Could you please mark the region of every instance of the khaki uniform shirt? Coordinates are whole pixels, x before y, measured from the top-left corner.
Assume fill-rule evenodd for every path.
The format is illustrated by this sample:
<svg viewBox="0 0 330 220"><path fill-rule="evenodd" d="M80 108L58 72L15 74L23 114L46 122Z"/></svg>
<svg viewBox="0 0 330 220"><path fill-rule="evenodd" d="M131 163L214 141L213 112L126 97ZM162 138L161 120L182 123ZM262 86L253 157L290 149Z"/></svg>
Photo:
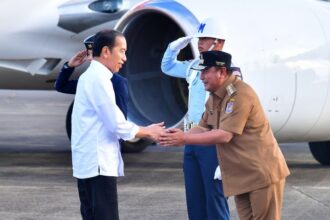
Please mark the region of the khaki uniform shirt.
<svg viewBox="0 0 330 220"><path fill-rule="evenodd" d="M222 178L224 190L226 196L238 195L256 190L265 187L282 179L289 175L289 171L283 155L273 134L257 95L251 87L242 81L231 75L217 91L211 94L206 104L206 109L198 125L210 129L221 129L234 134L230 142L226 144L217 144L217 155L221 165Z"/></svg>

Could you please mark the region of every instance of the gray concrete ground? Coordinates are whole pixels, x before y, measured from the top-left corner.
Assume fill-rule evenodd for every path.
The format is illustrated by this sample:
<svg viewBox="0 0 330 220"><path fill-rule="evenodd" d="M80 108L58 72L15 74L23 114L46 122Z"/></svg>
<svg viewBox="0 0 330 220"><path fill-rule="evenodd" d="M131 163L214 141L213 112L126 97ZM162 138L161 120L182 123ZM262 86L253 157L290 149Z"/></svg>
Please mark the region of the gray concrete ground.
<svg viewBox="0 0 330 220"><path fill-rule="evenodd" d="M80 219L79 210L79 203L75 181L72 177L70 148L69 143L65 135L64 120L67 108L73 96L60 94L52 91L17 91L1 90L0 95L0 220L34 219L38 220L67 219ZM187 219L182 173L182 148L165 149L157 146L150 146L146 151L140 154L130 154L124 155L125 165L125 177L119 179L118 185L119 193L120 215L121 219L126 220L134 219L141 220L177 220ZM290 220L329 219L330 211L330 168L320 166L312 157L305 142L298 144L282 144L281 148L284 153L291 172L286 185L283 208L283 219ZM238 219L232 197L229 199L232 219Z"/></svg>

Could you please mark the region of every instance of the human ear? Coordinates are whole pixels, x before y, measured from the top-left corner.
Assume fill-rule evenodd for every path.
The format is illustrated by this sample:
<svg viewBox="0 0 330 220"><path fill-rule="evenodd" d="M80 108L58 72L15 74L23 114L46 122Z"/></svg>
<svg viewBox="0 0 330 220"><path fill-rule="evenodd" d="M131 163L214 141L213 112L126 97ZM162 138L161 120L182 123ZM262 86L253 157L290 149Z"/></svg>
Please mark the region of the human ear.
<svg viewBox="0 0 330 220"><path fill-rule="evenodd" d="M226 67L221 67L219 70L221 76L224 77L226 72Z"/></svg>
<svg viewBox="0 0 330 220"><path fill-rule="evenodd" d="M105 46L101 48L103 49L101 51L102 57L107 58L109 53L109 48L106 46Z"/></svg>
<svg viewBox="0 0 330 220"><path fill-rule="evenodd" d="M218 68L217 73L217 77L220 78L221 78L222 73L220 68L219 70Z"/></svg>
<svg viewBox="0 0 330 220"><path fill-rule="evenodd" d="M218 50L222 51L222 50L224 46L224 42L226 41L219 39L216 40L216 45L215 46Z"/></svg>

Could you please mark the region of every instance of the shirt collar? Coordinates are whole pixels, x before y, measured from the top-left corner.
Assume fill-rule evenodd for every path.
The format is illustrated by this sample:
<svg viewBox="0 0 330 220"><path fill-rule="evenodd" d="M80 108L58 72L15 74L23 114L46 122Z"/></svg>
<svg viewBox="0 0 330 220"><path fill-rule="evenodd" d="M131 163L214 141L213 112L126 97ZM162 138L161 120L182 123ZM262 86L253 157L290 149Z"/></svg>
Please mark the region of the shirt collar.
<svg viewBox="0 0 330 220"><path fill-rule="evenodd" d="M98 70L96 71L99 75L100 74L103 76L109 76L111 80L112 76L113 78L113 73L104 65L100 62L96 60L92 60L90 65L92 68Z"/></svg>
<svg viewBox="0 0 330 220"><path fill-rule="evenodd" d="M213 93L213 94L217 96L221 99L223 99L227 93L226 87L230 84L234 82L235 80L236 82L236 77L232 74L231 74L221 87Z"/></svg>

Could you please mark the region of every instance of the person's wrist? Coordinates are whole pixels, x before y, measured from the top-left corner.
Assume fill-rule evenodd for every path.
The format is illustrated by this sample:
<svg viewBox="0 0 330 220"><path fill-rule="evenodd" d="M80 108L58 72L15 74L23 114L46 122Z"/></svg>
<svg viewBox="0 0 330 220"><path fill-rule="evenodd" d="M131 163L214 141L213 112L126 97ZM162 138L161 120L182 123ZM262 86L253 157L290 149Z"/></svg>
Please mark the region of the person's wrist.
<svg viewBox="0 0 330 220"><path fill-rule="evenodd" d="M151 130L149 126L147 126L146 129L146 138L151 139L153 139L153 133L152 128Z"/></svg>
<svg viewBox="0 0 330 220"><path fill-rule="evenodd" d="M69 62L65 62L63 66L65 69L74 68L74 67L69 64Z"/></svg>
<svg viewBox="0 0 330 220"><path fill-rule="evenodd" d="M75 66L71 63L69 62L71 61L68 61L68 65L70 68L74 68Z"/></svg>

